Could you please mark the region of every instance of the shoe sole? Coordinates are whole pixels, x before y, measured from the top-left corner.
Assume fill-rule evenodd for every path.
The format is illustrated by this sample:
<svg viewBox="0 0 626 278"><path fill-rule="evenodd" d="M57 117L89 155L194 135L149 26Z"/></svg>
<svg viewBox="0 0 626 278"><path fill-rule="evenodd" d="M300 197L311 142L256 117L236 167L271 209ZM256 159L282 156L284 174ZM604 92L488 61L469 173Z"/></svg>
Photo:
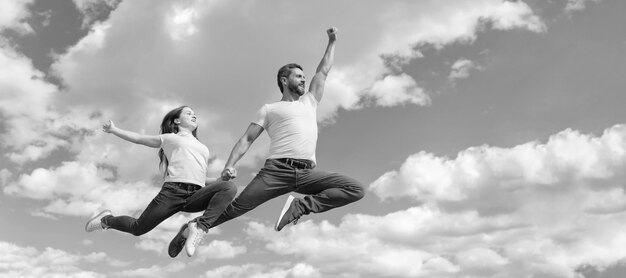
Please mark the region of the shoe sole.
<svg viewBox="0 0 626 278"><path fill-rule="evenodd" d="M274 228L276 231L280 231L278 228L279 224L284 216L286 212L289 208L295 197L291 195L289 195L287 200L284 205L280 215L279 216L278 220L277 220Z"/></svg>
<svg viewBox="0 0 626 278"><path fill-rule="evenodd" d="M188 225L189 224L185 224L178 230L180 231L176 234L175 238L180 234L181 234L181 237L183 237L183 241L181 245L182 246L174 256L170 251L170 247L168 245L168 255L172 258L173 258L177 257L180 253L185 248L185 244L187 239L188 238L182 236L182 235L185 229L187 229ZM170 246L171 246L175 239L174 238L171 243L170 241Z"/></svg>
<svg viewBox="0 0 626 278"><path fill-rule="evenodd" d="M85 227L85 231L88 232L90 232L86 229L88 229L89 223L90 223L95 220L95 219L104 217L103 214L110 215L112 215L112 212L109 210L105 210L101 212L100 213L93 217L86 223Z"/></svg>
<svg viewBox="0 0 626 278"><path fill-rule="evenodd" d="M185 250L188 257L192 257L194 256L196 251L197 251L198 246L194 246L193 248L193 252L191 254L188 248L187 247L187 243L189 242L185 242L185 243L183 246ZM188 236L187 240L189 238L191 233L191 229L190 227L192 223L191 222L188 226ZM199 226L198 228L197 226L197 222L193 222L195 223L195 228L196 230L200 230ZM196 231L199 232L201 231Z"/></svg>

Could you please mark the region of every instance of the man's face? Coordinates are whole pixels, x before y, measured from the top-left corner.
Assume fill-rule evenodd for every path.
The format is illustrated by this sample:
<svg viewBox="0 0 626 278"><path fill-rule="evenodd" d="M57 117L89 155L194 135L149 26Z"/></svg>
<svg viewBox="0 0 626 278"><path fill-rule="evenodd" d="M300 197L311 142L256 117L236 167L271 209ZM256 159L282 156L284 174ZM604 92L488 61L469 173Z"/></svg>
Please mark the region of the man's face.
<svg viewBox="0 0 626 278"><path fill-rule="evenodd" d="M293 70L292 68L290 75L288 76L287 85L288 89L296 93L301 96L305 93L305 87L306 79L304 75L303 71L298 68L294 68Z"/></svg>

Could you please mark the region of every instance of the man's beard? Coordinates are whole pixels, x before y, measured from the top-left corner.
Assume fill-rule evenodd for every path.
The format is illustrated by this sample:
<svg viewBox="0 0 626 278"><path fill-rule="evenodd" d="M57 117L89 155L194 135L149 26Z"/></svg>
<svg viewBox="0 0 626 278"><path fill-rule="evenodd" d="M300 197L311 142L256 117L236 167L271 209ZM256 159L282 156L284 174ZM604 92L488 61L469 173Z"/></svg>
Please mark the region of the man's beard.
<svg viewBox="0 0 626 278"><path fill-rule="evenodd" d="M300 84L289 84L288 87L290 90L297 93L301 96L304 94L304 84L302 87L298 86Z"/></svg>

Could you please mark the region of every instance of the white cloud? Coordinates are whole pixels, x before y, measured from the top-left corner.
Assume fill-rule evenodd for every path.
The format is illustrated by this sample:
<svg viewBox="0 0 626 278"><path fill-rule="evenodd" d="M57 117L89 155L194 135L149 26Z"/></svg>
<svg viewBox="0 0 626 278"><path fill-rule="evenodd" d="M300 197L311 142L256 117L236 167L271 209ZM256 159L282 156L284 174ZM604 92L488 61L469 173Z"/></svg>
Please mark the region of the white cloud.
<svg viewBox="0 0 626 278"><path fill-rule="evenodd" d="M97 252L99 253L91 253L87 255L83 256L83 259L88 262L93 263L99 262L105 260L107 256L106 254L102 252Z"/></svg>
<svg viewBox="0 0 626 278"><path fill-rule="evenodd" d="M451 71L448 77L449 81L454 83L456 79L465 79L469 77L469 71L473 69L482 70L484 70L484 68L478 65L474 62L470 60L461 58L463 59L461 59L457 60L451 67Z"/></svg>
<svg viewBox="0 0 626 278"><path fill-rule="evenodd" d="M81 269L77 264L84 263L95 263L105 260L105 255L102 253L91 253L86 255L69 253L65 251L47 247L43 250L38 250L32 247L23 247L10 243L0 241L0 272L2 277L103 277L106 275Z"/></svg>
<svg viewBox="0 0 626 278"><path fill-rule="evenodd" d="M43 138L36 130L47 129L51 124L51 119L55 117L55 113L50 111L47 106L56 89L56 87L42 80L44 74L33 68L28 59L4 45L0 50L0 64L4 65L0 70L0 110L3 117L2 122L6 127L6 131L0 135L1 142L5 146L18 151L7 155L14 161L20 162L40 158L43 152L47 153L61 145L67 144L62 140L49 136Z"/></svg>
<svg viewBox="0 0 626 278"><path fill-rule="evenodd" d="M58 220L58 218L56 216L46 212L40 211L34 211L29 214L32 216L38 217L45 218L53 220Z"/></svg>
<svg viewBox="0 0 626 278"><path fill-rule="evenodd" d="M419 105L427 105L431 103L430 97L424 93L423 89L418 86L413 78L406 74L402 74L397 76L389 75L373 84L368 94L368 95L373 97L378 105L385 106L395 106L400 104L409 103Z"/></svg>
<svg viewBox="0 0 626 278"><path fill-rule="evenodd" d="M276 265L247 264L241 265L227 265L216 268L206 272L204 277L219 278L236 278L240 277L261 278L284 278L288 277L299 278L312 278L321 277L318 270L306 263L298 263L291 267L287 266L286 262Z"/></svg>
<svg viewBox="0 0 626 278"><path fill-rule="evenodd" d="M163 107L171 108L182 102L201 102L207 120L200 127L210 135L208 145L231 145L241 131L228 123L241 114L246 119L234 119L237 122L248 122L254 112L268 97L262 94L252 95L247 103L234 102L230 94L221 93L230 76L252 76L257 74L234 73L246 68L233 61L226 64L219 62L224 58L220 47L240 54L241 62L256 57L264 62L256 66L277 68L276 57L299 53L319 59L321 48L311 53L292 50L286 52L276 47L273 37L280 38L278 33L260 33L272 21L261 24L247 24L245 20L253 20L248 13L256 3L250 2L243 6L214 1L191 1L183 4L160 3L156 5L137 1L119 3L115 0L87 0L74 2L86 19L93 21L103 9L115 9L108 21L91 25L89 34L59 57L51 69L67 84L66 91L59 95L57 87L43 80L43 74L32 67L30 61L6 47L2 48L0 61L7 65L6 79L0 81L3 97L2 106L8 133L2 135L3 145L11 151L6 155L15 163L22 164L47 158L54 150L69 150L84 158L83 152L92 148L91 142L82 145L82 140L92 132L105 115L137 119L124 126L132 130L156 125L163 114ZM373 98L378 105L388 106L409 103L420 105L429 104L428 97L410 76L402 73L390 75L379 55L396 55L402 62L420 56L414 47L423 43L442 45L457 41L471 41L483 22L492 22L495 29L523 28L541 32L542 23L523 2L507 2L484 0L458 2L363 5L360 9L378 12L382 25L361 26L371 31L362 43L341 42L341 32L337 56L343 55L345 64L339 64L330 76L326 97L320 108L319 120L332 118L338 108L355 109L363 107L360 101L365 95ZM228 44L219 44L224 40L215 40L230 31L211 28L214 21L223 19L219 14L229 10L229 20L251 27L239 36L230 36ZM269 36L258 45L272 49L261 58L255 53L243 50L252 36ZM137 178L136 174L154 170L142 164L141 172L135 166L121 171ZM240 90L248 92L257 91L262 77L259 81L246 82ZM356 27L355 22L339 22L347 32ZM250 113L224 114L235 106ZM394 15L398 11L415 19L408 22ZM229 148L217 148L219 157L227 157ZM253 148L249 157L264 154L264 150ZM27 114L17 108L27 103L30 108ZM177 39L179 47L173 47L167 37ZM11 22L18 21L26 15L11 16ZM224 65L215 69L206 67L215 63ZM131 163L127 160L115 160L124 166ZM17 11L25 10L23 5L12 7ZM323 39L323 31L314 32ZM150 39L136 40L140 35Z"/></svg>
<svg viewBox="0 0 626 278"><path fill-rule="evenodd" d="M379 197L384 198L395 196L415 196L420 199L428 199L437 198L441 200L457 200L463 198L461 190L453 180L454 176L449 175L449 163L445 163L443 159L421 151L420 153L410 156L401 167L399 171L391 171L386 173L380 177L370 186L370 190L374 191ZM467 182L478 179L477 174L470 169L464 169L464 160L459 159L458 170L466 173ZM393 191L389 190L388 186L393 186L399 191ZM399 182L402 186L394 186L394 182ZM420 187L413 186L416 182Z"/></svg>
<svg viewBox="0 0 626 278"><path fill-rule="evenodd" d="M197 28L192 22L198 17L197 13L193 10L189 9L184 9L180 10L175 10L173 15L170 19L169 25L170 31L170 36L175 40L181 40L185 37L193 35L197 32Z"/></svg>
<svg viewBox="0 0 626 278"><path fill-rule="evenodd" d="M283 270L281 271L268 273L263 271L266 271L266 266L257 264L245 264L247 265L236 266L230 265L222 266L212 270L206 272L205 277L225 278L248 277L253 277L257 278L266 277L276 277L274 278L286 277L287 272Z"/></svg>
<svg viewBox="0 0 626 278"><path fill-rule="evenodd" d="M167 20L167 28L169 32L170 36L173 40L182 40L186 38L193 35L198 32L198 28L195 23L199 16L198 11L197 11L191 7L187 7L183 8L178 6L175 6Z"/></svg>
<svg viewBox="0 0 626 278"><path fill-rule="evenodd" d="M370 189L382 199L409 197L424 203L422 207L387 215L380 219L372 219L363 223L393 238L418 244L419 249L429 252L454 254L461 273L467 274L476 271L486 271L495 275L508 275L519 272L574 277L576 269L584 264L603 268L616 263L626 256L625 252L612 247L622 245L626 238L620 231L625 228L626 206L623 169L626 165L626 126L617 125L608 129L600 136L587 135L568 129L553 136L544 144L533 142L506 149L486 146L471 148L461 152L453 160L423 152L410 156L398 170L386 173L370 185ZM438 242L443 235L450 235L442 246L422 245L422 242ZM383 227L394 225L393 229ZM370 219L363 215L362 220Z"/></svg>
<svg viewBox="0 0 626 278"><path fill-rule="evenodd" d="M303 221L277 234L271 227L253 222L249 223L246 232L252 238L264 241L268 250L285 257L305 260L323 276L428 277L514 277L520 273L536 276L579 277L577 271L580 267L588 265L603 269L620 262L626 255L626 251L615 247L626 245L626 236L622 232L626 227L626 196L623 170L626 165L626 126L617 125L608 129L600 136L587 135L571 130L566 130L553 136L544 144L533 142L506 149L484 146L463 151L454 159L438 157L424 152L413 155L396 171L389 172L370 185L370 189L382 199L413 198L422 205L378 216L357 214L345 216L337 226L324 221L317 224L311 221Z"/></svg>
<svg viewBox="0 0 626 278"><path fill-rule="evenodd" d="M220 176L221 178L221 173L224 168L226 161L222 159L217 158L209 162L208 168L208 172L207 176L211 177L215 177L217 180Z"/></svg>
<svg viewBox="0 0 626 278"><path fill-rule="evenodd" d="M567 0L567 4L566 5L565 10L569 12L575 11L579 11L584 10L589 2L599 3L603 0Z"/></svg>
<svg viewBox="0 0 626 278"><path fill-rule="evenodd" d="M156 171L154 165L124 158L133 157L140 159L152 155L149 150L108 137L92 136L100 123L107 118L123 118L120 123L124 128L149 133L156 133L156 126L165 112L183 101L192 102L205 92L206 84L189 78L222 56L207 55L205 45L209 46L220 33L209 32L212 18L218 11L234 9L232 19L243 16L253 3L243 8L214 1L191 1L184 4L145 5L138 2L122 3L108 21L91 25L89 34L63 54L53 66L53 71L67 84L67 91L60 94L57 87L44 81L43 74L32 67L27 59L9 48L3 46L0 58L7 71L0 83L4 95L1 102L7 132L2 135L2 144L10 150L6 156L15 163L21 164L46 158L58 149L70 151L82 165L90 163L112 165L118 179L134 181L150 179ZM378 55L393 54L409 59L419 56L412 46L425 42L439 45L474 37L479 21L499 22L504 15L518 19L507 23L495 24L501 28L530 28L541 24L524 3L506 4L496 1L484 1L478 5L482 9L467 9L469 3L432 5L428 4L409 4L406 10L429 11L421 20L402 25L396 19L372 30L375 38L387 38L363 44L339 46L354 50L346 54L349 67L338 65L329 79L326 97L320 108L319 120L332 118L338 107L353 109L361 107L360 101L363 96L370 96L378 105L391 106L406 103L424 105L429 103L429 98L410 76L405 74L389 75ZM203 102L202 109L198 108L203 133L210 135L207 143L221 164L228 155L228 148L212 146L231 145L241 131L222 119L226 110L219 108L235 105L228 94L209 94L210 102ZM108 0L104 1L75 1L87 21L96 18L100 8L114 9L119 1ZM77 207L93 207L93 202L70 199L59 200L47 207L48 211L66 212ZM243 122L247 122L265 97L253 96L249 103L235 103L250 111ZM241 165L252 165L251 160L263 157L266 151L262 148L253 148ZM383 19L399 7L383 5L365 9L381 10ZM162 36L178 38L185 51L172 48ZM243 45L238 39L249 40L248 36L234 36L228 47ZM152 37L152 42L141 43L133 39L139 36ZM458 14L459 10L467 15L451 20L450 14ZM207 76L223 80L215 71ZM191 92L192 97L181 97L181 92ZM272 38L262 41L269 46L273 42ZM228 73L230 65L219 70ZM21 110L27 102L30 111ZM233 70L243 68L232 63ZM274 69L276 59L269 59ZM221 83L211 79L207 80L212 84ZM318 60L320 54L318 49L314 55ZM219 165L211 169L217 174ZM431 29L433 24L444 27ZM131 22L135 28L126 28ZM399 41L393 38L407 38Z"/></svg>
<svg viewBox="0 0 626 278"><path fill-rule="evenodd" d="M93 133L93 128L97 126L96 111L79 106L61 107L57 105L57 99L60 95L56 86L45 81L44 74L33 67L30 60L9 47L3 45L0 49L0 63L4 65L0 70L0 113L2 117L1 121L5 128L4 132L0 134L0 144L7 149L6 157L13 162L21 165L27 162L39 160L45 158L54 151L60 149L70 149L78 145L84 137Z"/></svg>
<svg viewBox="0 0 626 278"><path fill-rule="evenodd" d="M161 188L142 181L131 182L117 181L109 181L112 177L111 172L106 168L100 168L91 163L65 162L60 167L47 169L41 168L35 169L29 174L22 174L18 178L7 183L4 188L4 194L44 201L48 203L33 214L54 219L59 215L81 216L85 219L94 214L104 209L111 209L114 215L128 215L138 217ZM139 238L135 246L138 250L151 251L159 255L164 255L170 241L178 231L180 226L201 214L202 213L179 213L167 219L151 231ZM200 248L200 258L232 258L246 251L245 247L233 246L227 242L217 241L206 247ZM222 250L217 255L206 251L206 256L202 256L202 248ZM209 230L209 235L220 234L221 229L217 227ZM91 244L90 240L83 244Z"/></svg>
<svg viewBox="0 0 626 278"><path fill-rule="evenodd" d="M0 31L7 29L11 29L23 34L32 33L33 31L29 24L25 21L30 15L28 8L29 5L32 5L33 0L16 0L12 1L0 1Z"/></svg>
<svg viewBox="0 0 626 278"><path fill-rule="evenodd" d="M474 269L472 268L481 269L485 268L494 269L501 268L510 261L504 258L492 249L479 247L459 252L455 256L460 267L468 269Z"/></svg>
<svg viewBox="0 0 626 278"><path fill-rule="evenodd" d="M440 47L456 42L472 42L479 31L484 30L486 22L494 29L506 30L518 28L536 32L544 32L546 28L542 21L535 15L526 3L519 1L440 1L428 3L420 2L375 5L367 7L376 10L377 17L367 22L359 22L360 28L368 30L369 37L358 40L358 44L342 45L340 29L337 56L348 55L349 66L343 66L331 72L329 79L337 73L340 77L329 82L326 95L342 95L331 99L328 103L323 103L320 118L332 118L336 108L353 109L363 108L360 101L363 96L375 96L375 105L388 106L409 103L419 105L430 105L429 98L410 76L404 74L398 75L390 75L390 71L379 57L385 55L393 57L393 64L403 64L420 57L419 45L430 44ZM395 80L411 86L390 86ZM344 49L349 49L350 53L346 54Z"/></svg>
<svg viewBox="0 0 626 278"><path fill-rule="evenodd" d="M165 17L165 30L173 41L183 41L193 36L199 32L201 27L207 27L205 26L199 26L200 20L210 12L212 8L214 8L223 1L217 0L193 0L182 3L176 3L171 5Z"/></svg>
<svg viewBox="0 0 626 278"><path fill-rule="evenodd" d="M64 80L68 88L56 101L61 107L84 107L83 114L91 115L91 126L96 132L104 121L111 119L121 128L146 134L158 134L162 117L170 110L181 105L189 105L196 110L199 121L199 139L209 147L213 158L215 158L214 145L206 143L207 138L220 141L230 137L223 132L218 132L212 125L219 118L217 114L201 109L199 104L190 101L186 103L181 96L173 92L161 91L142 82L143 77L130 83L138 86L131 88L125 87L136 71L129 72L134 66L120 65L133 60L134 54L122 54L133 51L124 50L108 55L111 48L118 47L119 34L112 30L125 27L114 27L111 21L93 24L89 33L75 45L69 48L66 54L61 55L51 69L56 75ZM98 162L116 166L120 178L133 180L149 178L156 173L158 161L154 155L155 150L132 144L110 135L92 136L85 138L84 144L74 145L69 149L77 155L77 161ZM83 61L86 59L94 59L99 63L106 64L110 61L118 59L123 61L111 68L111 72L102 72L102 65L90 70L92 73L100 72L102 76L90 76L86 81ZM210 170L215 174L215 164L224 160L215 159ZM145 159L153 159L154 164L136 162ZM132 156L137 159L125 159ZM120 98L126 101L120 102Z"/></svg>
<svg viewBox="0 0 626 278"><path fill-rule="evenodd" d="M57 87L45 81L43 73L34 68L30 60L12 48L3 39L0 43L0 64L4 65L0 71L0 109L2 116L2 123L5 128L0 137L0 142L6 151L5 156L15 163L19 164L44 158L57 149L71 146L73 140L80 140L74 136L86 133L85 124L90 125L89 114L83 116L75 117L85 111L78 108L73 108L63 111L57 110L53 103L57 92ZM23 31L31 28L23 21L29 16L28 7L33 1L4 1L0 6L0 29L9 28Z"/></svg>
<svg viewBox="0 0 626 278"><path fill-rule="evenodd" d="M69 57L75 59L77 58L71 56L75 55L80 55L91 54L95 53L105 47L106 38L107 34L107 30L110 28L110 24L106 22L94 24L90 29L89 33L69 49L68 53L64 54L65 57Z"/></svg>
<svg viewBox="0 0 626 278"><path fill-rule="evenodd" d="M139 269L121 271L115 275L122 276L126 276L133 277L137 276L142 277L171 277L172 273L176 273L181 271L185 269L185 264L181 262L173 262L164 266L160 265L154 265L150 267L144 268L137 268Z"/></svg>
<svg viewBox="0 0 626 278"><path fill-rule="evenodd" d="M454 160L435 156L426 152L422 152L410 156L401 167L399 171L391 171L386 173L369 187L381 198L411 196L419 200L458 200L470 198L470 193L476 193L493 186L497 191L508 190L534 190L538 188L565 188L571 190L579 188L593 187L596 180L611 180L620 175L620 168L626 160L626 150L624 139L626 132L624 126L618 125L606 130L600 138L582 134L569 129L550 137L546 144L531 142L508 149L485 146L470 148L459 153Z"/></svg>
<svg viewBox="0 0 626 278"><path fill-rule="evenodd" d="M606 221L606 216L596 217L579 214L566 220L551 218L554 223L550 225L533 220L539 212L529 215L510 215L495 217L482 216L474 212L456 214L433 208L412 208L383 216L347 215L338 227L322 221L319 225L306 221L277 234L272 228L255 223L250 224L247 232L251 237L266 241L268 250L289 258L306 260L308 264L319 269L322 276L428 277L515 277L519 272L540 277L547 275L562 277L576 277L576 269L583 265L593 265L602 268L615 264L626 255L623 250L613 248L625 243L626 237L619 232L624 228L624 212Z"/></svg>
<svg viewBox="0 0 626 278"><path fill-rule="evenodd" d="M249 236L268 242L266 248L281 255L293 258L303 259L319 270L322 276L359 275L372 275L378 277L421 277L439 273L453 273L457 271L449 260L436 254L430 254L415 247L384 241L369 232L376 230L371 225L344 219L340 227L334 226L325 221L317 225L308 220L288 228L280 233L276 233L272 228L252 221L246 230Z"/></svg>
<svg viewBox="0 0 626 278"><path fill-rule="evenodd" d="M538 16L534 15L529 6L523 2L518 2L504 1L500 5L491 7L484 17L486 21L488 21L493 24L493 28L501 30L508 30L516 28L526 29L535 32L543 32L547 30L545 25Z"/></svg>
<svg viewBox="0 0 626 278"><path fill-rule="evenodd" d="M337 111L338 107L346 108L355 107L360 100L360 96L351 92L360 90L349 80L353 78L350 71L339 68L334 68L326 80L325 93L323 97L323 101L319 103L317 116L319 121L333 122Z"/></svg>
<svg viewBox="0 0 626 278"><path fill-rule="evenodd" d="M309 278L318 277L322 277L318 269L317 269L312 266L305 263L298 263L293 267L292 272L293 277L298 278L303 277L311 277Z"/></svg>
<svg viewBox="0 0 626 278"><path fill-rule="evenodd" d="M215 1L191 1L177 4L163 3L147 5L140 1L122 3L107 22L110 26L103 48L91 54L74 47L53 66L70 87L68 97L79 93L92 95L92 101L101 100L101 96L124 97L130 105L115 107L116 111L129 111L129 106L142 112L150 110L142 105L144 99L168 97L174 99L176 94L185 94L187 100L203 100L202 109L215 109L222 115L236 107L250 113L228 116L239 122L248 122L260 105L268 100L271 93L246 95L248 102L234 102L231 94L223 93L232 89L227 84L237 84L238 91L251 92L277 90L272 82L273 71L281 65L283 60L296 58L316 63L322 55L324 35L323 30L303 29L298 32L308 34L306 46L283 49L279 42L290 28L280 28L280 33L274 25L286 26L299 18L283 17L261 22L249 12L254 10L255 14L270 13L258 3L250 0L244 5ZM374 104L386 106L408 103L419 105L428 104L428 97L410 76L402 73L392 73L380 57L384 55L402 63L421 56L416 47L423 44L433 44L439 47L456 42L471 42L487 23L494 29L525 29L540 33L546 29L541 21L524 2L516 2L493 0L467 1L410 2L406 3L374 3L349 7L359 13L376 15L368 22L355 22L345 18L335 23L340 30L336 56L338 62L330 74L324 99L320 107L319 120L332 120L338 108L359 109L363 107L361 98L374 95ZM226 129L238 136L241 131L223 123L218 123L218 130ZM304 2L301 9L315 11L320 6ZM279 14L286 14L291 5L277 6ZM144 42L133 40L139 35L150 39ZM234 141L233 135L226 134L226 143ZM308 46L318 40L320 45L314 49ZM246 76L246 82L237 82L238 76ZM213 28L219 22L228 28ZM107 86L103 86L102 76L107 76ZM304 67L312 71L316 64ZM227 58L220 53L234 53ZM258 71L270 72L259 76ZM250 51L250 46L261 51ZM131 22L135 28L126 28ZM103 104L112 105L106 99Z"/></svg>
<svg viewBox="0 0 626 278"><path fill-rule="evenodd" d="M41 168L33 170L31 174L22 174L15 181L11 181L4 189L5 194L40 200L46 200L50 202L43 208L44 212L64 215L85 216L104 209L110 209L116 214L126 214L143 209L156 194L159 188L141 181L135 182L111 182L107 181L111 174L108 170L97 167L92 163L66 162L59 167L47 169Z"/></svg>
<svg viewBox="0 0 626 278"><path fill-rule="evenodd" d="M34 214L43 216L68 215L84 216L104 208L112 208L116 214L140 212L160 187L150 181L156 175L156 152L95 131L103 119L113 118L120 126L143 133L157 133L159 121L166 111L186 101L197 107L202 132L212 152L224 157L255 111L276 90L272 74L284 58L318 62L325 34L298 26L307 37L302 47L280 48L285 34L297 34L292 29L271 28L293 24L289 16L271 18L260 23L250 12L262 11L263 2L247 1L244 5L223 3L219 8L206 1L189 1L186 5L147 1L125 1L107 22L93 25L90 34L58 58L54 68L69 88L61 94L30 65L30 61L8 47L2 47L0 77L3 123L11 133L1 135L3 147L11 148L10 159L20 164L45 158L56 149L69 150L75 160L21 174L3 168L0 172L5 194L40 200L46 205ZM252 264L220 267L205 273L210 277L324 277L330 275L357 275L423 277L513 276L519 272L573 277L575 267L584 264L604 267L626 256L617 246L624 246L626 239L618 231L624 231L626 200L623 188L624 145L623 127L617 126L598 138L568 131L555 135L546 145L534 142L507 149L484 146L465 150L455 160L423 152L410 156L400 169L387 173L370 186L381 199L412 198L424 205L381 215L349 215L338 225L305 221L278 234L268 227L252 222L247 231L251 237L266 242L268 251L307 262L274 266ZM333 118L338 108L361 109L363 96L373 98L375 106L428 105L430 98L411 76L398 71L404 63L420 57L419 46L426 43L440 47L457 42L471 43L487 27L498 29L520 28L536 32L545 32L545 26L523 1L417 1L404 4L380 2L355 11L381 15L365 22L338 22L340 29L336 66L328 79L327 92L320 108L320 120ZM102 252L77 257L55 249L39 259L38 251L5 244L8 256L23 253L48 263L58 256L65 259L55 263L79 274L90 275L75 267L77 261L93 262L103 260ZM187 216L177 215L139 239L136 248L161 253ZM198 260L235 258L248 250L229 241L216 240L200 248ZM119 276L164 275L183 269L181 263L118 272ZM60 269L0 264L17 275L32 276ZM452 66L454 78L466 77L473 64L464 60ZM392 56L396 64L390 70L379 57L383 55ZM211 172L218 172L224 159L214 159ZM95 0L76 3L85 12ZM233 20L215 29L226 13ZM9 22L20 22L26 15L17 13Z"/></svg>
<svg viewBox="0 0 626 278"><path fill-rule="evenodd" d="M116 8L121 1L122 0L73 0L73 1L77 8L83 15L83 20L82 27L85 28L96 21L97 21L99 16L103 13L105 13Z"/></svg>
<svg viewBox="0 0 626 278"><path fill-rule="evenodd" d="M0 172L0 184L4 186L8 183L9 179L13 176L12 172L7 169L1 169Z"/></svg>
<svg viewBox="0 0 626 278"><path fill-rule="evenodd" d="M195 261L203 263L210 259L229 259L245 253L248 249L244 246L234 246L232 242L220 240L213 240L207 245L200 245L198 249L198 259Z"/></svg>

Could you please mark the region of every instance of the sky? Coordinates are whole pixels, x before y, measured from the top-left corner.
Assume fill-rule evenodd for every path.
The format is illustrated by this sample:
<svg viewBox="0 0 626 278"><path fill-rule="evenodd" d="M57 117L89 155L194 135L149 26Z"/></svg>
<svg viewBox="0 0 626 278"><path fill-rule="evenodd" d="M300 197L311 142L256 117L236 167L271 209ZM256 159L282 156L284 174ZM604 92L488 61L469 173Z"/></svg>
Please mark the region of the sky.
<svg viewBox="0 0 626 278"><path fill-rule="evenodd" d="M0 220L0 277L292 277L539 277L605 278L626 276L626 129L625 120L626 2L617 0L392 0L384 1L362 0L188 0L184 1L116 0L11 0L0 2ZM275 232L272 227L287 196L279 197L238 218L211 229L195 257L168 258L166 247L181 225L199 214L178 213L145 235L137 237L112 230L94 233L84 232L85 221L105 208L117 215L139 215L162 186L156 149L135 145L101 131L101 124L112 119L119 128L156 135L164 113L183 104L191 106L199 118L198 138L211 149L210 176L218 176L232 148L263 104L281 100L275 77L279 67L294 62L302 65L307 76L312 77L327 44L326 28L338 28L335 59L318 112L317 169L342 173L363 182L367 195L358 202L320 214L304 216L297 225ZM239 176L234 180L240 192L262 166L270 143L264 132L238 164Z"/></svg>

